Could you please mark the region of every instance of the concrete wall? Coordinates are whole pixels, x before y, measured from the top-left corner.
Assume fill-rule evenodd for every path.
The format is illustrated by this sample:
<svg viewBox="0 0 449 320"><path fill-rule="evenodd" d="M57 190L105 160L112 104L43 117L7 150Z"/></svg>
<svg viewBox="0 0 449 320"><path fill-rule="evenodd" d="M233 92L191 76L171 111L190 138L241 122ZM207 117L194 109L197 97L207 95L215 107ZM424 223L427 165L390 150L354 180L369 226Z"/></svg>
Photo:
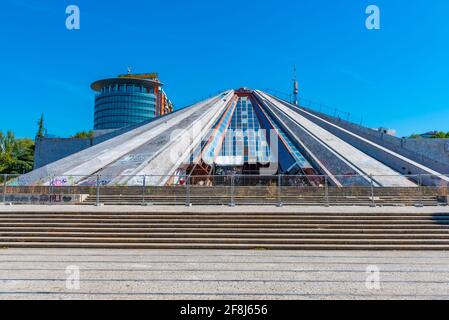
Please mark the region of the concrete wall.
<svg viewBox="0 0 449 320"><path fill-rule="evenodd" d="M426 157L445 164L449 166L449 139L397 139L392 143L396 143L398 147L404 148L410 150L419 154Z"/></svg>
<svg viewBox="0 0 449 320"><path fill-rule="evenodd" d="M323 119L331 122L362 137L380 145L421 164L441 173L449 174L449 139L403 139L393 136L368 128L334 117L308 109L305 110L316 115Z"/></svg>
<svg viewBox="0 0 449 320"><path fill-rule="evenodd" d="M93 145L93 141L90 139L68 138L69 139L59 138L47 138L36 138L35 145L35 152L34 169L40 168L46 165L61 159L78 152L90 147Z"/></svg>
<svg viewBox="0 0 449 320"><path fill-rule="evenodd" d="M76 153L125 133L152 121L148 121L140 124L116 130L102 130L100 135L95 135L93 139L65 138L39 138L36 142L36 149L35 154L34 169L37 169L59 160Z"/></svg>

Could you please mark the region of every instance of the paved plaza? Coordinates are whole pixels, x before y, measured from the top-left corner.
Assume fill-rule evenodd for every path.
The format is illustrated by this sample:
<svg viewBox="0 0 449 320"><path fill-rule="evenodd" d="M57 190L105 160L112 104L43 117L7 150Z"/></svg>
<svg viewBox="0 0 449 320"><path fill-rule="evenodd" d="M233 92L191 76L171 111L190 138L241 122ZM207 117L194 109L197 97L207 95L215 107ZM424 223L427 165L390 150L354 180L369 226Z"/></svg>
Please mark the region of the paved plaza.
<svg viewBox="0 0 449 320"><path fill-rule="evenodd" d="M0 299L201 299L392 299L449 299L449 252L338 251L250 251L186 250L91 250L73 249L69 250L49 249L0 249Z"/></svg>

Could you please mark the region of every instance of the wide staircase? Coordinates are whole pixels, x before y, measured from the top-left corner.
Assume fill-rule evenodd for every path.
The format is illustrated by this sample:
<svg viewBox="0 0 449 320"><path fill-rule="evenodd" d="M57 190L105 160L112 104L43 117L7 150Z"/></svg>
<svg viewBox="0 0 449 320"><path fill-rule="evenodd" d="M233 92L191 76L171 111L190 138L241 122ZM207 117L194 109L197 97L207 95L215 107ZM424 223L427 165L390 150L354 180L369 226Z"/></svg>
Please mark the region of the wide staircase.
<svg viewBox="0 0 449 320"><path fill-rule="evenodd" d="M186 204L201 205L271 205L340 206L435 206L446 204L438 198L439 189L434 187L412 188L381 188L353 187L343 188L331 187L327 188L321 187L284 187L280 188L272 187L237 187L233 188L225 187L203 187L193 186L189 188L183 187L156 187L143 189L135 188L117 188L111 187L104 189L99 193L92 192L82 204L89 205L100 203L107 205L140 205L144 204L165 205L182 205Z"/></svg>
<svg viewBox="0 0 449 320"><path fill-rule="evenodd" d="M122 210L118 212L52 212L51 208L44 212L25 213L18 208L16 212L0 212L0 248L119 248L152 249L246 249L272 250L276 249L309 250L344 250L449 250L449 213L445 209L438 214L416 213L370 213L361 209L352 213L288 213L274 208L256 213L245 213L232 210L228 213L197 213L179 208L179 212L163 213L152 207L151 212L133 213Z"/></svg>

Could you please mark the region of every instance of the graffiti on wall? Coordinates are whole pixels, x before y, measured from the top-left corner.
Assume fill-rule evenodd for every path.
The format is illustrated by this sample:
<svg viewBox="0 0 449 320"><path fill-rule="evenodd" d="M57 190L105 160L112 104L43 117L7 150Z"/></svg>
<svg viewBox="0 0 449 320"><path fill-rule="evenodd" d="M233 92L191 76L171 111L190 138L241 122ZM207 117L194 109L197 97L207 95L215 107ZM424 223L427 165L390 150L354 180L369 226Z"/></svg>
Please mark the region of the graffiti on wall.
<svg viewBox="0 0 449 320"><path fill-rule="evenodd" d="M95 177L88 179L81 182L76 185L87 187L96 187L98 182L98 185L102 187L110 184L112 180L110 179L101 178L101 179L97 181L98 180Z"/></svg>
<svg viewBox="0 0 449 320"><path fill-rule="evenodd" d="M57 186L55 187L62 186L68 186L73 185L74 180L73 177L60 176L62 177L57 177L53 178L51 182L51 186Z"/></svg>
<svg viewBox="0 0 449 320"><path fill-rule="evenodd" d="M18 177L12 178L8 177L7 184L8 186L15 187L28 186L31 184L31 180L30 179L26 179L22 177Z"/></svg>
<svg viewBox="0 0 449 320"><path fill-rule="evenodd" d="M152 155L148 154L131 154L124 157L118 161L119 164L138 163L142 163Z"/></svg>
<svg viewBox="0 0 449 320"><path fill-rule="evenodd" d="M72 195L41 195L19 194L14 194L10 195L5 195L5 202L9 203L32 204L46 204L50 203L57 204L66 204L75 203L79 201L80 199Z"/></svg>

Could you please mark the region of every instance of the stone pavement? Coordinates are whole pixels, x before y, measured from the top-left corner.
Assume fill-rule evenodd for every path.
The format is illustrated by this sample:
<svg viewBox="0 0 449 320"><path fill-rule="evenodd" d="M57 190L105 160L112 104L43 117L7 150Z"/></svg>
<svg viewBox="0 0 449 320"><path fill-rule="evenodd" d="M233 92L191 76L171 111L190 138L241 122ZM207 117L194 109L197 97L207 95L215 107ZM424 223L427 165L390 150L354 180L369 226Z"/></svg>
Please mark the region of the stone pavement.
<svg viewBox="0 0 449 320"><path fill-rule="evenodd" d="M340 251L238 251L200 250L139 250L29 249L0 249L0 299L220 299L410 299L449 299L449 252Z"/></svg>

